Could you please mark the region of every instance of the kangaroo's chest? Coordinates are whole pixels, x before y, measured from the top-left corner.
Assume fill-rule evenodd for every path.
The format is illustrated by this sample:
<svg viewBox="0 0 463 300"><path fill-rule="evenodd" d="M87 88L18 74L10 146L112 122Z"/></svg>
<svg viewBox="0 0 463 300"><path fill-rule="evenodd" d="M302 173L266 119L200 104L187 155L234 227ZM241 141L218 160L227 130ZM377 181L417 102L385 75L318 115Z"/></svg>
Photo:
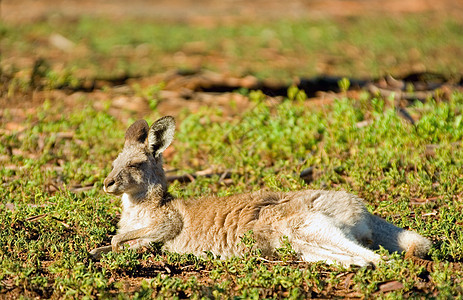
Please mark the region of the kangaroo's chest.
<svg viewBox="0 0 463 300"><path fill-rule="evenodd" d="M124 193L122 197L122 211L121 218L119 222L119 228L118 232L122 233L150 226L152 221L150 216L150 212L143 206L137 205L132 202L127 194Z"/></svg>

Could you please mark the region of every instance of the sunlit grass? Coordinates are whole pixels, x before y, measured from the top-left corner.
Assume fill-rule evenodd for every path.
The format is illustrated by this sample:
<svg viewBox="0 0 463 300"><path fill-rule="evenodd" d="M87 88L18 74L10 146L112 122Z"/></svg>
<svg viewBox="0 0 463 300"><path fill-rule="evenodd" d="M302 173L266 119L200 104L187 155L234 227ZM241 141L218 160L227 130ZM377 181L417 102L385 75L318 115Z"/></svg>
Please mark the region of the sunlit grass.
<svg viewBox="0 0 463 300"><path fill-rule="evenodd" d="M329 107L309 109L301 102L285 100L277 104L267 101L265 97L256 97L254 108L229 121L217 122L210 118L219 112L210 109L181 117L175 141L175 154L166 164L179 170L193 171L209 167L232 172L231 182L223 184L218 177L200 178L189 184L174 183L170 189L175 196L185 198L214 194L225 195L265 188L276 190L296 190L310 188L345 189L364 198L370 210L403 227L412 228L436 242L430 254L437 261L458 261L462 259L463 245L461 206L462 180L460 173L462 162L462 148L460 142L463 132L460 108L463 104L463 96L456 92L448 103L417 103L409 109L420 118L415 127L402 119L384 99L369 99L374 105L341 98ZM7 149L17 149L11 156L12 165L2 162L0 194L2 201L0 238L1 280L0 291L5 292L13 286L43 296L103 296L126 291L124 285L108 278L119 278L150 268L147 262L162 274L161 262L167 262L171 268L192 268L193 275L172 274L164 275L153 274L136 288L137 293L170 297L174 295L221 297L225 295L240 295L244 297L280 296L302 298L311 293L333 295L327 288L340 284L337 275L344 276L344 270L319 264L268 264L249 254L248 259L233 259L222 262L212 259L200 259L169 254L139 254L128 251L109 255L97 265L88 258L87 251L103 243L109 243L109 236L114 233L119 203L101 191L101 183L121 145L126 124L122 124L105 111L94 110L90 104L82 111L65 112L57 119L61 109L44 104L46 109L25 123L27 129L19 134L13 132L2 137L1 155L8 155ZM407 294L426 296L428 289L418 288L422 270L397 256L395 262L386 264L374 270L353 268L352 286L362 295L369 296L377 292L379 284L392 280L401 281ZM432 285L444 295L461 294L461 273L443 270L432 274ZM313 166L316 176L308 185L298 177L299 171ZM83 192L71 192L74 184L90 185L90 190ZM58 132L75 132L69 140L56 140ZM416 198L432 200L423 205L413 204ZM49 189L50 182L61 187L58 191ZM204 280L201 270L207 270L210 278ZM370 120L367 126L356 126L360 121ZM146 117L151 121L157 117L157 111ZM431 146L436 150L430 154L425 151ZM451 276L452 280L442 280L443 276ZM39 155L33 159L27 158L34 153ZM199 157L204 164L196 163Z"/></svg>

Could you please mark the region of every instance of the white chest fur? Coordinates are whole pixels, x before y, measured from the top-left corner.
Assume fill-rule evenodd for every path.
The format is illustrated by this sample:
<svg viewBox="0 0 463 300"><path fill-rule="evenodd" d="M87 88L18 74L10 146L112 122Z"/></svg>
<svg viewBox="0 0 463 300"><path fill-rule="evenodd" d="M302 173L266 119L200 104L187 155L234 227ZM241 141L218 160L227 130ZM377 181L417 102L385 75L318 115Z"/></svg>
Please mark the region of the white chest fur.
<svg viewBox="0 0 463 300"><path fill-rule="evenodd" d="M122 196L122 212L121 219L119 223L119 233L125 232L138 229L149 226L151 223L151 219L149 213L143 205L137 205L132 199L130 195L124 193Z"/></svg>

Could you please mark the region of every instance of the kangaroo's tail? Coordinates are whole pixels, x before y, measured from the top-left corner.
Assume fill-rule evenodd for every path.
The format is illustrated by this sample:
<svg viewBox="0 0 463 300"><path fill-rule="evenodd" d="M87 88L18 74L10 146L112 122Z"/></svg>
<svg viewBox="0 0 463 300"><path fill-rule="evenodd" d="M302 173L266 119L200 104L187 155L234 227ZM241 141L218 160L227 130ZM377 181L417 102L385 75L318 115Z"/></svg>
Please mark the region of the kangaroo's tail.
<svg viewBox="0 0 463 300"><path fill-rule="evenodd" d="M373 235L373 248L378 249L380 245L391 252L398 252L409 251L413 252L412 254L418 257L424 257L428 252L432 244L429 240L415 232L407 230L405 230L394 225L377 216L371 215L370 220L370 225Z"/></svg>

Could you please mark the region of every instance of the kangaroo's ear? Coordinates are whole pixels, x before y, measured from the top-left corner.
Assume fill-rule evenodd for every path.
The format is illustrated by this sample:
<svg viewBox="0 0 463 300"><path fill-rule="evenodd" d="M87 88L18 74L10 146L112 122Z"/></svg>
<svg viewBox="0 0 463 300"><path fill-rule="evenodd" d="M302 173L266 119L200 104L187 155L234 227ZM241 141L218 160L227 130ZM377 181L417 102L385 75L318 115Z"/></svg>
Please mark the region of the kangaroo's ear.
<svg viewBox="0 0 463 300"><path fill-rule="evenodd" d="M127 130L125 135L125 139L126 143L129 142L145 143L146 139L147 139L149 127L148 123L144 120L138 120L130 126Z"/></svg>
<svg viewBox="0 0 463 300"><path fill-rule="evenodd" d="M149 129L147 143L148 149L153 153L154 157L157 157L169 146L173 139L175 130L175 121L173 117L169 116L165 116L156 121L152 125Z"/></svg>

